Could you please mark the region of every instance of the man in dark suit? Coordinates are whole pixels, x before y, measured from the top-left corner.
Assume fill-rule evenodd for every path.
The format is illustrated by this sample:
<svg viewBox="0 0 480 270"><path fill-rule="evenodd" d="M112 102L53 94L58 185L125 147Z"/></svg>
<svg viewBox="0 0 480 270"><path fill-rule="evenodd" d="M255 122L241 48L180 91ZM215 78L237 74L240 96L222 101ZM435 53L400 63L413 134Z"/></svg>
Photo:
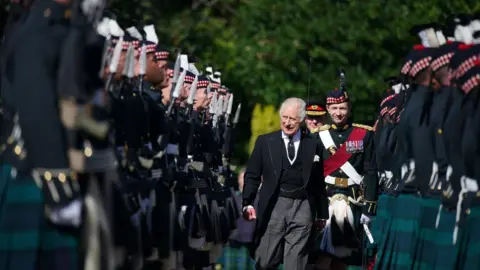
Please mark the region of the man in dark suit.
<svg viewBox="0 0 480 270"><path fill-rule="evenodd" d="M307 268L308 255L311 250L311 245L312 228L315 222L317 229L321 228L328 217L328 201L325 191L323 172L322 147L316 139L301 132L300 125L305 117L305 102L297 98L290 98L284 101L280 109L281 125L281 130L258 137L253 152L247 165L243 194L243 216L248 220L256 220L254 239L255 257L258 269L276 269L283 260L285 269L292 270L303 270ZM252 207L263 175L263 181L259 196L258 208Z"/></svg>

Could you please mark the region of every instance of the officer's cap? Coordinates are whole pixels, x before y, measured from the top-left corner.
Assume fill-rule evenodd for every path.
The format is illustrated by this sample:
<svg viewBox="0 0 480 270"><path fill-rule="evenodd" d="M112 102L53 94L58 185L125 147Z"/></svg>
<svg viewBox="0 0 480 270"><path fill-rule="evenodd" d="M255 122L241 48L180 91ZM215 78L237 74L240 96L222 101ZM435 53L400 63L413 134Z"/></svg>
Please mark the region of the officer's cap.
<svg viewBox="0 0 480 270"><path fill-rule="evenodd" d="M347 92L342 89L336 89L332 91L329 91L327 94L326 103L327 105L334 104L338 104L349 101L349 98Z"/></svg>
<svg viewBox="0 0 480 270"><path fill-rule="evenodd" d="M155 60L160 61L168 61L169 55L169 51L167 47L159 44L156 45L155 54Z"/></svg>
<svg viewBox="0 0 480 270"><path fill-rule="evenodd" d="M327 111L326 110L325 106L322 102L318 101L311 101L306 104L306 114L310 116L320 116L325 115Z"/></svg>
<svg viewBox="0 0 480 270"><path fill-rule="evenodd" d="M207 88L210 82L208 78L206 76L200 75L198 78L197 90L198 89L203 89Z"/></svg>
<svg viewBox="0 0 480 270"><path fill-rule="evenodd" d="M466 94L470 93L473 89L480 87L480 60L477 59L473 65L473 67L468 70L463 76L458 79L457 84L462 91Z"/></svg>
<svg viewBox="0 0 480 270"><path fill-rule="evenodd" d="M414 78L422 71L429 67L433 58L435 52L435 48L428 48L423 45L413 45L413 48L408 55L405 63L401 70L401 74L409 77Z"/></svg>
<svg viewBox="0 0 480 270"><path fill-rule="evenodd" d="M156 46L157 46L154 42L146 40L140 42L142 45L138 47L139 52L140 51L142 50L142 46L145 46L146 48L146 53L148 54L157 52L156 51Z"/></svg>
<svg viewBox="0 0 480 270"><path fill-rule="evenodd" d="M186 74L185 78L184 83L189 83L189 84L193 83L193 82L195 78L195 74L187 70L186 73ZM185 70L182 68L180 68L180 71L181 73Z"/></svg>
<svg viewBox="0 0 480 270"><path fill-rule="evenodd" d="M459 42L454 42L450 41L438 48L434 55L434 57L431 63L431 67L433 72L435 72L441 68L449 65L450 61L454 55L456 51L457 51L460 44Z"/></svg>
<svg viewBox="0 0 480 270"><path fill-rule="evenodd" d="M454 72L454 79L459 87L474 75L470 75L472 70L479 66L480 66L480 45L475 45L473 46L468 46L469 48L464 50L460 49L455 55L455 57L451 60L450 67ZM467 46L461 43L460 48Z"/></svg>
<svg viewBox="0 0 480 270"><path fill-rule="evenodd" d="M212 81L210 82L211 90L214 91L215 91L221 88L221 85L218 83L214 81Z"/></svg>
<svg viewBox="0 0 480 270"><path fill-rule="evenodd" d="M127 51L131 44L134 48L134 49L138 49L140 45L140 41L137 39L136 39L130 35L127 34L123 36L123 39L122 50Z"/></svg>

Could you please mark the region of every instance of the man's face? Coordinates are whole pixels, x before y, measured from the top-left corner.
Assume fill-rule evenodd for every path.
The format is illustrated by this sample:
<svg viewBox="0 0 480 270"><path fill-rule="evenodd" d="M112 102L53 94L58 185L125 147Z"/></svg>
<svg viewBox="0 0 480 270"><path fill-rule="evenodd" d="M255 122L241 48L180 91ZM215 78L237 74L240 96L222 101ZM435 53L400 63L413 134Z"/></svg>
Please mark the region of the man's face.
<svg viewBox="0 0 480 270"><path fill-rule="evenodd" d="M317 130L324 125L325 121L325 117L324 115L318 116L313 116L307 115L305 122L306 122L307 127L310 131L315 130Z"/></svg>
<svg viewBox="0 0 480 270"><path fill-rule="evenodd" d="M147 54L147 63L146 74L145 79L155 85L160 84L164 81L164 71L166 70L159 68L159 67L155 60L154 55L155 54Z"/></svg>
<svg viewBox="0 0 480 270"><path fill-rule="evenodd" d="M299 116L300 108L297 107L299 106L292 105L285 107L281 113L281 128L284 133L288 136L293 135L299 130L301 122L300 115Z"/></svg>
<svg viewBox="0 0 480 270"><path fill-rule="evenodd" d="M204 109L206 108L202 105L204 104L207 97L207 95L205 89L197 89L195 94L194 101L194 107L198 109Z"/></svg>
<svg viewBox="0 0 480 270"><path fill-rule="evenodd" d="M347 121L349 112L350 110L348 102L342 102L344 103L327 105L327 109L331 118L333 123L338 125L339 124L343 124Z"/></svg>
<svg viewBox="0 0 480 270"><path fill-rule="evenodd" d="M166 69L167 67L167 61L163 60L157 60L157 63L158 67L162 69Z"/></svg>

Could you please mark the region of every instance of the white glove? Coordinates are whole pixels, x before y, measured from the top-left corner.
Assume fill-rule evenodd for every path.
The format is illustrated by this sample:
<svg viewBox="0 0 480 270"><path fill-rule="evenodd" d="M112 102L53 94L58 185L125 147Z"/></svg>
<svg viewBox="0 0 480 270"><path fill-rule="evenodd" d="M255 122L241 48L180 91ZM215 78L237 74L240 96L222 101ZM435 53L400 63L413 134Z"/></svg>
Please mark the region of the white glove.
<svg viewBox="0 0 480 270"><path fill-rule="evenodd" d="M360 219L360 223L363 224L368 224L370 223L372 218L366 215L362 214Z"/></svg>

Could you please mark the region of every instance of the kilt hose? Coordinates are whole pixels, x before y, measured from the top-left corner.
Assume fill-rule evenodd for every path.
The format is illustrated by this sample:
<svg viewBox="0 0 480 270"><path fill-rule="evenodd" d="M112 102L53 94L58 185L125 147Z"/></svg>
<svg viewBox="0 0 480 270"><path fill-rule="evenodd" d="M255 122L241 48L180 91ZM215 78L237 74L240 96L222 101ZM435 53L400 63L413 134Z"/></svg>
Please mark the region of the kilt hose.
<svg viewBox="0 0 480 270"><path fill-rule="evenodd" d="M13 178L11 174L13 168L7 164L0 165L0 182L3 187L3 191L0 198L0 269L5 270L76 270L78 266L78 241L77 237L71 235L60 231L48 223L44 217L44 208L42 191L38 188L34 181L33 177L20 177Z"/></svg>
<svg viewBox="0 0 480 270"><path fill-rule="evenodd" d="M392 225L395 214L396 208L397 197L391 196L392 195L381 194L379 199L376 218L372 222L372 227L371 232L377 245L377 254L375 264L375 269L390 269L391 259L391 252L393 249L395 243L394 240L394 235L392 231Z"/></svg>
<svg viewBox="0 0 480 270"><path fill-rule="evenodd" d="M459 237L457 243L459 246L459 255L457 259L457 265L456 269L463 270L480 269L480 208L478 205L472 208L471 208L462 227L460 228Z"/></svg>

